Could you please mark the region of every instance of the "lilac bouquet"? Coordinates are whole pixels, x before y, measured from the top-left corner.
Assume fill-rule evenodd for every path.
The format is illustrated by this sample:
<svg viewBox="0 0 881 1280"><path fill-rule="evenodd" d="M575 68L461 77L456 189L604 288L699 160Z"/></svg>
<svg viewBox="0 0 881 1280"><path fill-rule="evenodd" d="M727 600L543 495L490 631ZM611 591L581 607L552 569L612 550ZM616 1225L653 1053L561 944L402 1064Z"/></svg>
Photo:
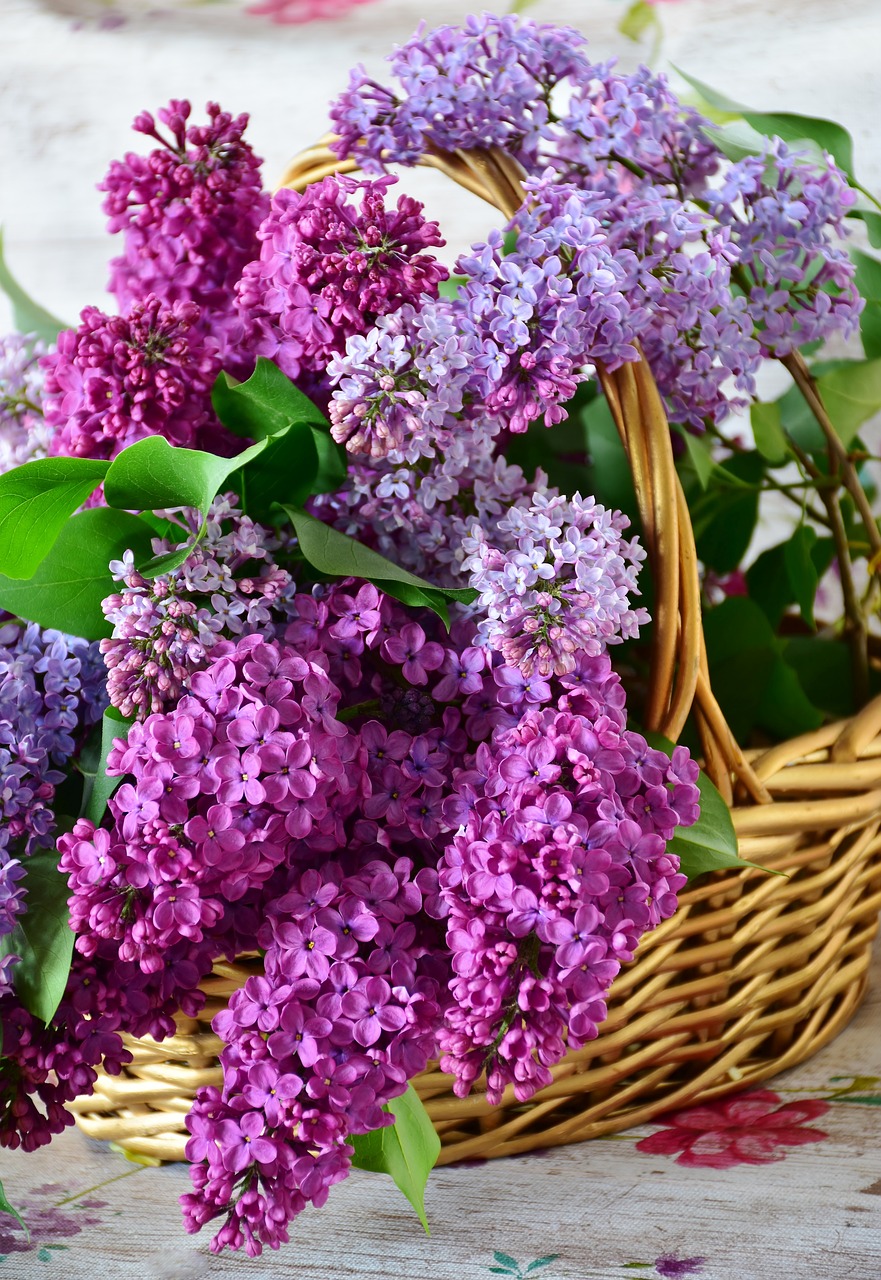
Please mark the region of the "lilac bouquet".
<svg viewBox="0 0 881 1280"><path fill-rule="evenodd" d="M86 307L77 328L58 331L44 312L30 312L41 335L4 341L0 395L0 768L3 772L0 832L0 1144L34 1150L73 1119L65 1106L131 1059L122 1034L162 1039L205 1004L202 985L216 963L254 956L262 962L216 1019L224 1086L201 1089L187 1122L193 1187L182 1205L188 1231L215 1224L214 1248L276 1249L305 1205L320 1204L353 1164L394 1171L375 1136L393 1126L412 1174L399 1182L422 1216L422 1188L439 1146L410 1081L435 1059L458 1093L529 1101L564 1055L597 1035L610 985L645 933L674 912L687 876L729 864L737 846L725 805L688 750L639 731L650 613L639 601L645 552L632 528L636 513L595 374L644 357L664 396L694 509L707 511L699 538L710 592L731 553L714 522L758 492L775 458L726 440L719 424L752 401L760 362L856 329L861 309L854 264L837 242L857 196L840 168L775 138L732 160L725 139L645 68L631 77L589 60L575 31L489 16L417 36L392 57L398 91L356 74L331 112L340 160L354 155L368 177L326 176L302 192L264 193L243 117L209 104L207 125L194 125L183 100L134 124L156 147L113 164L101 189L122 252L110 265L119 316ZM444 241L417 201L396 193L386 166L498 147L520 168L520 208L448 270L432 254ZM813 566L823 561L816 534L805 550Z"/></svg>

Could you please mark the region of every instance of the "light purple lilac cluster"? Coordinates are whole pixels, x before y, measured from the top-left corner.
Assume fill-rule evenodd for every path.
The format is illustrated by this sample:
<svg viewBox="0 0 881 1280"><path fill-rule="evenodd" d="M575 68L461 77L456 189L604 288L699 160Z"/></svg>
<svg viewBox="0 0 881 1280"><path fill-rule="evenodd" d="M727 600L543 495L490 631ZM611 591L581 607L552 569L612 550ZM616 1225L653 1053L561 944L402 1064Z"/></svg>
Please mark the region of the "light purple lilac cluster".
<svg viewBox="0 0 881 1280"><path fill-rule="evenodd" d="M76 751L89 727L100 719L105 701L101 665L96 646L8 618L0 624L0 937L12 933L18 916L26 909L26 859L37 850L49 848L53 844L56 821L53 806L55 790L65 779L64 766ZM0 969L0 996L8 995L13 957L6 957Z"/></svg>
<svg viewBox="0 0 881 1280"><path fill-rule="evenodd" d="M53 432L44 421L42 404L44 377L39 358L46 353L45 345L32 335L11 334L0 339L0 475L33 459L46 456Z"/></svg>
<svg viewBox="0 0 881 1280"><path fill-rule="evenodd" d="M792 154L778 138L765 156L730 165L701 129L707 122L677 101L664 78L642 69L628 77L587 59L577 32L487 15L459 27L419 33L389 59L402 88L399 96L358 71L333 110L339 155L354 155L371 171L382 172L389 162L413 164L425 151L504 147L527 171L528 204L542 200L541 190L569 185L581 195L580 220L595 218L597 233L583 242L624 268L616 282L621 332L612 344L612 359L599 347L583 344L577 354L610 364L634 357L625 348L638 340L659 382L672 420L699 429L747 403L762 356L786 354L800 343L854 330L861 304L853 284L853 265L836 244L854 194L834 164ZM424 320L411 316L408 335L379 326L352 355L341 387L375 396L376 365L392 383L402 418L413 401L412 371L404 355L423 340ZM443 355L454 368L456 356L479 361L469 317L451 322L455 347ZM385 423L368 434L345 428L358 449L384 447ZM540 372L557 355L552 340L526 353ZM542 392L554 403L568 385L547 380ZM515 271L522 245L505 265ZM353 394L352 413L364 398Z"/></svg>
<svg viewBox="0 0 881 1280"><path fill-rule="evenodd" d="M485 1071L489 1101L498 1103L509 1084L521 1102L552 1081L551 1068L566 1052L594 1037L606 1014L605 995L622 962L630 960L640 936L673 912L685 878L665 848L677 825L691 825L698 816L697 766L682 747L670 759L625 728L624 691L605 654L594 658L581 653L572 671L560 678L561 694L552 705L533 680L529 705L515 727L498 733L478 750L473 766L456 777L456 795L445 804L445 813L463 824L441 859L439 881L454 975L440 1038L442 1068L455 1075L455 1092L463 1097Z"/></svg>
<svg viewBox="0 0 881 1280"><path fill-rule="evenodd" d="M109 291L114 294L124 314L153 295L167 306L187 301L197 306L194 323L215 340L224 358L235 363L241 325L236 313L234 289L245 265L258 256L257 229L268 211L269 197L262 189L260 161L244 138L248 115L231 116L215 103L207 104L208 124L190 124L191 106L187 100L175 100L156 114L171 136L163 137L152 114L143 111L134 121L134 129L160 144L145 157L132 152L112 164L100 189L107 193L103 206L111 233L123 232L123 254L112 261Z"/></svg>
<svg viewBox="0 0 881 1280"><path fill-rule="evenodd" d="M725 170L722 188L706 193L712 212L720 224L728 230L738 266L738 281L746 296L749 311L763 355L781 357L806 344L823 340L836 331L847 337L855 330L862 303L853 280L853 263L838 243L847 233L842 219L858 198L842 171L830 162L819 166L813 157L793 151L779 139L772 140L763 156L749 156Z"/></svg>
<svg viewBox="0 0 881 1280"><path fill-rule="evenodd" d="M50 452L56 455L107 459L146 436L160 433L176 446L197 447L204 443L222 452L225 438L211 408L210 391L221 364L216 344L199 331L199 307L193 302L164 303L158 296L151 295L131 306L128 316L108 316L93 306L83 309L79 328L60 332L56 351L42 358L45 373L44 410L46 422L53 431Z"/></svg>
<svg viewBox="0 0 881 1280"><path fill-rule="evenodd" d="M215 497L205 518L203 535L182 566L170 573L147 579L139 573L130 554L110 567L124 588L103 600L103 612L113 627L112 636L99 642L107 669L107 692L110 703L126 717L144 718L149 714L172 708L189 685L191 675L205 665L208 653L220 640L257 632L268 638L274 634L273 611L279 609L292 584L290 573L276 564L272 556L282 542L242 513L234 493ZM169 534L153 541L156 555L193 543L203 523L200 512L188 511L169 517Z"/></svg>
<svg viewBox="0 0 881 1280"><path fill-rule="evenodd" d="M630 595L639 593L635 576L646 553L636 540L626 541L621 537L629 519L577 494L570 497L536 495L528 507L514 505L496 525L505 550L491 544L483 528L476 521L462 544L466 557L462 570L470 575L470 585L480 592L478 603L482 616L477 628L481 643L500 652L506 668L518 668L527 676L561 676L573 671L580 654L599 655L608 644L635 637L650 618L646 610L631 607Z"/></svg>
<svg viewBox="0 0 881 1280"><path fill-rule="evenodd" d="M365 332L381 317L425 296L433 297L448 273L425 249L443 244L437 224L424 220L420 202L401 194L394 209L386 208L385 198L393 177L361 182L341 175L327 177L300 194L283 188L273 196L269 213L259 228L260 257L245 268L237 290L247 347L256 355L273 359L293 380L312 373L320 384L330 358L343 350L347 337Z"/></svg>
<svg viewBox="0 0 881 1280"><path fill-rule="evenodd" d="M345 355L332 361L328 371L336 386L330 408L333 436L352 453L374 459L396 456L411 463L443 452L477 420L490 438L504 429L519 434L541 416L549 426L566 418L565 402L571 398L589 362L602 360L611 368L638 357L622 291L626 267L610 253L600 222L588 214L576 188L544 183L534 208L524 207L508 227L517 240L512 252L504 256L502 236L497 233L456 264L464 280L457 297L404 308L380 321L368 335L349 338Z"/></svg>

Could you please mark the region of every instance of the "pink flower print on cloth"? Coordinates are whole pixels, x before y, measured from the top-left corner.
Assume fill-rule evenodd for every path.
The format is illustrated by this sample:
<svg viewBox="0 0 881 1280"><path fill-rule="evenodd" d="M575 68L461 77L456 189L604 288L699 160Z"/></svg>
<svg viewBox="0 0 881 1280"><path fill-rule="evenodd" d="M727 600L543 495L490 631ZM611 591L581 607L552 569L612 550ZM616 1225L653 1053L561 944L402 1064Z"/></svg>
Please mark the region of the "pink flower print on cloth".
<svg viewBox="0 0 881 1280"><path fill-rule="evenodd" d="M756 1090L733 1098L686 1109L664 1116L666 1127L637 1142L636 1148L644 1153L675 1156L677 1163L688 1167L727 1169L740 1164L762 1164L786 1158L782 1148L822 1141L829 1135L807 1125L828 1111L828 1102L812 1099L782 1104L778 1094L768 1090Z"/></svg>

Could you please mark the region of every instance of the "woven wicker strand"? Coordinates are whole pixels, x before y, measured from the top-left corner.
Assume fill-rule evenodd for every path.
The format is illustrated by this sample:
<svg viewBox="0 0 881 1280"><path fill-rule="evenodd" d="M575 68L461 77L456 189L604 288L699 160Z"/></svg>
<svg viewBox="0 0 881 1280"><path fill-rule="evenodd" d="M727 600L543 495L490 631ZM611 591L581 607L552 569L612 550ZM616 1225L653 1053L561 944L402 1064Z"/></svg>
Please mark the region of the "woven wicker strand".
<svg viewBox="0 0 881 1280"><path fill-rule="evenodd" d="M740 749L711 690L700 612L700 591L693 528L675 468L664 405L647 365L642 361L597 373L630 463L656 590L654 644L645 719L648 727L676 741L692 709L700 733L706 769L730 805L742 856L784 874L771 876L748 867L718 874L681 895L678 912L642 940L633 962L621 971L610 992L608 1016L596 1040L552 1068L553 1082L524 1105L508 1089L499 1107L489 1107L479 1087L466 1099L454 1097L449 1076L431 1068L413 1081L442 1140L441 1164L468 1158L502 1156L605 1134L647 1121L666 1110L745 1088L800 1062L835 1037L861 1001L881 903L881 698L854 717L762 751ZM100 1074L94 1094L70 1105L82 1130L91 1137L115 1141L137 1155L165 1160L184 1159L185 1118L198 1088L223 1081L216 1057L223 1044L210 1028L211 1019L260 964L258 957L218 966L204 985L207 1003L198 1019L177 1018L178 1033L166 1042L126 1039L134 1061L117 1077ZM421 159L511 217L523 201L520 166L500 150L430 154ZM296 159L281 184L300 190L330 173L356 171L356 161L338 159L325 140Z"/></svg>

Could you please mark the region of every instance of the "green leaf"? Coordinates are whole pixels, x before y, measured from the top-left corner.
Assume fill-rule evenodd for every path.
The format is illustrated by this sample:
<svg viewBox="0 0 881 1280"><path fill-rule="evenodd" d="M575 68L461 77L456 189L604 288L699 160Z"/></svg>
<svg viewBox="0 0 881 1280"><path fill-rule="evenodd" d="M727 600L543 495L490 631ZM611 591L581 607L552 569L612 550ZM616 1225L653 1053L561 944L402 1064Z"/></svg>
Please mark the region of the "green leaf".
<svg viewBox="0 0 881 1280"><path fill-rule="evenodd" d="M526 1275L530 1274L539 1269L546 1267L558 1259L560 1255L549 1255L531 1262L526 1269Z"/></svg>
<svg viewBox="0 0 881 1280"><path fill-rule="evenodd" d="M329 430L329 424L324 414L273 362L263 357L258 357L254 373L247 381L240 382L224 371L219 374L212 390L212 401L215 411L223 424L237 435L257 441L279 433L294 423L310 423Z"/></svg>
<svg viewBox="0 0 881 1280"><path fill-rule="evenodd" d="M334 493L342 487L347 477L347 457L346 450L335 442L329 432L313 425L311 428L318 459L318 466L311 490L311 494Z"/></svg>
<svg viewBox="0 0 881 1280"><path fill-rule="evenodd" d="M590 401L580 409L579 415L587 433L587 445L589 456L589 467L585 492L593 494L597 500L609 509L621 511L631 519L636 532L639 528L638 508L630 465L606 398L599 396ZM565 492L573 492L573 486L562 476L560 480ZM560 428L554 427L551 435Z"/></svg>
<svg viewBox="0 0 881 1280"><path fill-rule="evenodd" d="M760 726L780 740L816 730L823 722L824 717L821 711L810 702L799 681L797 674L778 652L771 667L764 693L763 701L758 720Z"/></svg>
<svg viewBox="0 0 881 1280"><path fill-rule="evenodd" d="M231 477L230 486L240 494L244 509L251 518L265 523L271 521L273 505L285 502L297 505L305 501L315 490L315 482L320 467L313 427L306 423L293 423L279 434L265 439L265 448L261 455L251 461L247 468Z"/></svg>
<svg viewBox="0 0 881 1280"><path fill-rule="evenodd" d="M422 1103L412 1086L408 1085L406 1092L388 1103L387 1108L395 1117L395 1124L352 1138L355 1151L353 1163L357 1168L389 1174L415 1210L426 1232L430 1234L424 1207L424 1196L427 1180L440 1152L440 1141Z"/></svg>
<svg viewBox="0 0 881 1280"><path fill-rule="evenodd" d="M333 577L354 577L370 581L380 589L409 606L430 608L449 626L448 601L471 603L477 594L472 588L458 589L438 588L388 560L382 555L309 515L305 511L282 504L295 530L302 555L319 573Z"/></svg>
<svg viewBox="0 0 881 1280"><path fill-rule="evenodd" d="M660 35L661 29L660 18L655 8L645 0L634 0L619 22L618 29L622 35L637 43L649 31L657 41Z"/></svg>
<svg viewBox="0 0 881 1280"><path fill-rule="evenodd" d="M749 109L745 106L727 97L705 83L687 73L679 67L673 64L674 69L700 96L703 101L714 108L725 113L739 116Z"/></svg>
<svg viewBox="0 0 881 1280"><path fill-rule="evenodd" d="M679 434L685 445L687 455L696 475L702 490L706 490L715 466L711 453L712 443L707 437L697 437L684 428L677 428Z"/></svg>
<svg viewBox="0 0 881 1280"><path fill-rule="evenodd" d="M52 546L68 518L94 491L105 477L109 463L77 458L45 458L27 463L0 476L0 570L9 577L25 579L31 577Z"/></svg>
<svg viewBox="0 0 881 1280"><path fill-rule="evenodd" d="M717 126L704 126L702 131L732 163L738 163L748 156L764 154L767 139L743 120L739 119L730 123Z"/></svg>
<svg viewBox="0 0 881 1280"><path fill-rule="evenodd" d="M793 637L784 643L782 653L788 665L795 671L800 685L809 701L831 718L844 718L855 713L852 664L849 646L841 640L822 640L816 637Z"/></svg>
<svg viewBox="0 0 881 1280"><path fill-rule="evenodd" d="M773 630L776 631L785 611L795 600L786 566L786 544L782 543L762 552L748 569L745 574L749 596L764 612Z"/></svg>
<svg viewBox="0 0 881 1280"><path fill-rule="evenodd" d="M757 520L759 499L758 484L764 472L764 463L758 453L747 453L730 459L723 468L715 467L707 490L691 507L698 557L709 567L720 573L729 573L738 567L750 543Z"/></svg>
<svg viewBox="0 0 881 1280"><path fill-rule="evenodd" d="M10 934L0 937L0 955L13 954L21 957L12 970L13 985L23 1005L36 1017L49 1025L64 994L72 959L74 935L70 927L67 901L70 892L66 876L58 870L58 852L54 849L37 851L24 861L26 871L24 882L27 892L27 911L17 919L15 927Z"/></svg>
<svg viewBox="0 0 881 1280"><path fill-rule="evenodd" d="M855 280L856 287L866 303L860 317L861 336L866 357L870 359L881 357L881 261L857 248L852 248L849 253L856 267Z"/></svg>
<svg viewBox="0 0 881 1280"><path fill-rule="evenodd" d="M753 599L732 597L705 613L704 627L712 686L737 741L747 743L755 727L761 727L776 737L784 738L818 727L824 717L807 698L794 670L786 663L782 648L764 612Z"/></svg>
<svg viewBox="0 0 881 1280"><path fill-rule="evenodd" d="M22 581L0 576L0 606L19 617L92 641L110 635L112 630L101 609L101 601L115 589L108 565L110 561L121 559L126 550L133 550L136 559L150 554L152 534L146 523L128 512L99 507L79 512L64 525L53 547L30 579Z"/></svg>
<svg viewBox="0 0 881 1280"><path fill-rule="evenodd" d="M881 214L872 208L855 208L850 210L846 216L851 218L858 219L864 222L870 245L875 248L881 248Z"/></svg>
<svg viewBox="0 0 881 1280"><path fill-rule="evenodd" d="M122 781L122 776L109 777L106 773L107 758L116 737L126 740L134 719L124 717L117 708L110 705L103 714L100 753L96 771L93 778L89 778L84 789L82 816L90 820L97 826L101 823L109 800Z"/></svg>
<svg viewBox="0 0 881 1280"><path fill-rule="evenodd" d="M229 477L262 453L271 437L266 437L233 458L223 458L210 453L171 446L163 436L150 436L137 442L121 452L112 462L106 475L104 492L108 506L126 510L160 510L184 507L198 509L205 515L214 498Z"/></svg>
<svg viewBox="0 0 881 1280"><path fill-rule="evenodd" d="M13 277L5 261L2 229L0 229L0 288L10 300L16 329L23 334L35 334L47 344L52 344L61 330L68 327L33 300Z"/></svg>
<svg viewBox="0 0 881 1280"><path fill-rule="evenodd" d="M756 448L765 460L773 466L779 465L789 458L791 451L783 430L781 409L779 402L766 403L756 402L751 405L751 422Z"/></svg>
<svg viewBox="0 0 881 1280"><path fill-rule="evenodd" d="M454 299L458 296L461 286L468 283L468 277L460 275L452 274L445 280L439 282L438 289L440 296L449 299Z"/></svg>
<svg viewBox="0 0 881 1280"><path fill-rule="evenodd" d="M815 625L814 620L814 605L819 579L812 555L813 547L817 540L815 529L803 523L784 545L785 564L792 592L805 622L813 629Z"/></svg>
<svg viewBox="0 0 881 1280"><path fill-rule="evenodd" d="M847 447L856 435L861 425L876 414L881 407L881 358L872 360L843 362L831 371L817 378L817 386L824 401L830 418L842 443Z"/></svg>
<svg viewBox="0 0 881 1280"><path fill-rule="evenodd" d="M271 435L280 437L249 470L242 496L248 511L254 518L265 519L274 500L297 504L311 494L336 491L346 478L346 453L331 437L329 423L322 411L272 362L260 356L252 377L241 383L225 372L219 374L212 391L212 401L219 418L233 433L259 441Z"/></svg>
<svg viewBox="0 0 881 1280"><path fill-rule="evenodd" d="M680 859L680 872L691 880L708 872L749 867L765 871L770 870L739 856L737 838L728 806L708 776L702 770L697 778L700 795L700 815L696 824L686 829L677 829L677 834L667 843L667 851ZM658 734L648 732L645 736L650 745L672 756L674 744Z"/></svg>
<svg viewBox="0 0 881 1280"><path fill-rule="evenodd" d="M101 601L115 589L108 565L130 548L136 555L150 553L151 532L144 522L127 512L112 511L103 507L83 511L73 516L62 529L54 545L33 576L25 581L0 576L0 606L22 618L91 640L109 635L112 631L101 610Z"/></svg>
<svg viewBox="0 0 881 1280"><path fill-rule="evenodd" d="M156 555L138 565L139 572L144 576L151 579L161 575L169 574L185 562L198 544L200 540L198 536L174 550Z"/></svg>
<svg viewBox="0 0 881 1280"><path fill-rule="evenodd" d="M25 1231L28 1239L30 1239L30 1233L26 1223L21 1215L10 1203L6 1195L2 1182L0 1182L0 1213L4 1213L14 1217Z"/></svg>

